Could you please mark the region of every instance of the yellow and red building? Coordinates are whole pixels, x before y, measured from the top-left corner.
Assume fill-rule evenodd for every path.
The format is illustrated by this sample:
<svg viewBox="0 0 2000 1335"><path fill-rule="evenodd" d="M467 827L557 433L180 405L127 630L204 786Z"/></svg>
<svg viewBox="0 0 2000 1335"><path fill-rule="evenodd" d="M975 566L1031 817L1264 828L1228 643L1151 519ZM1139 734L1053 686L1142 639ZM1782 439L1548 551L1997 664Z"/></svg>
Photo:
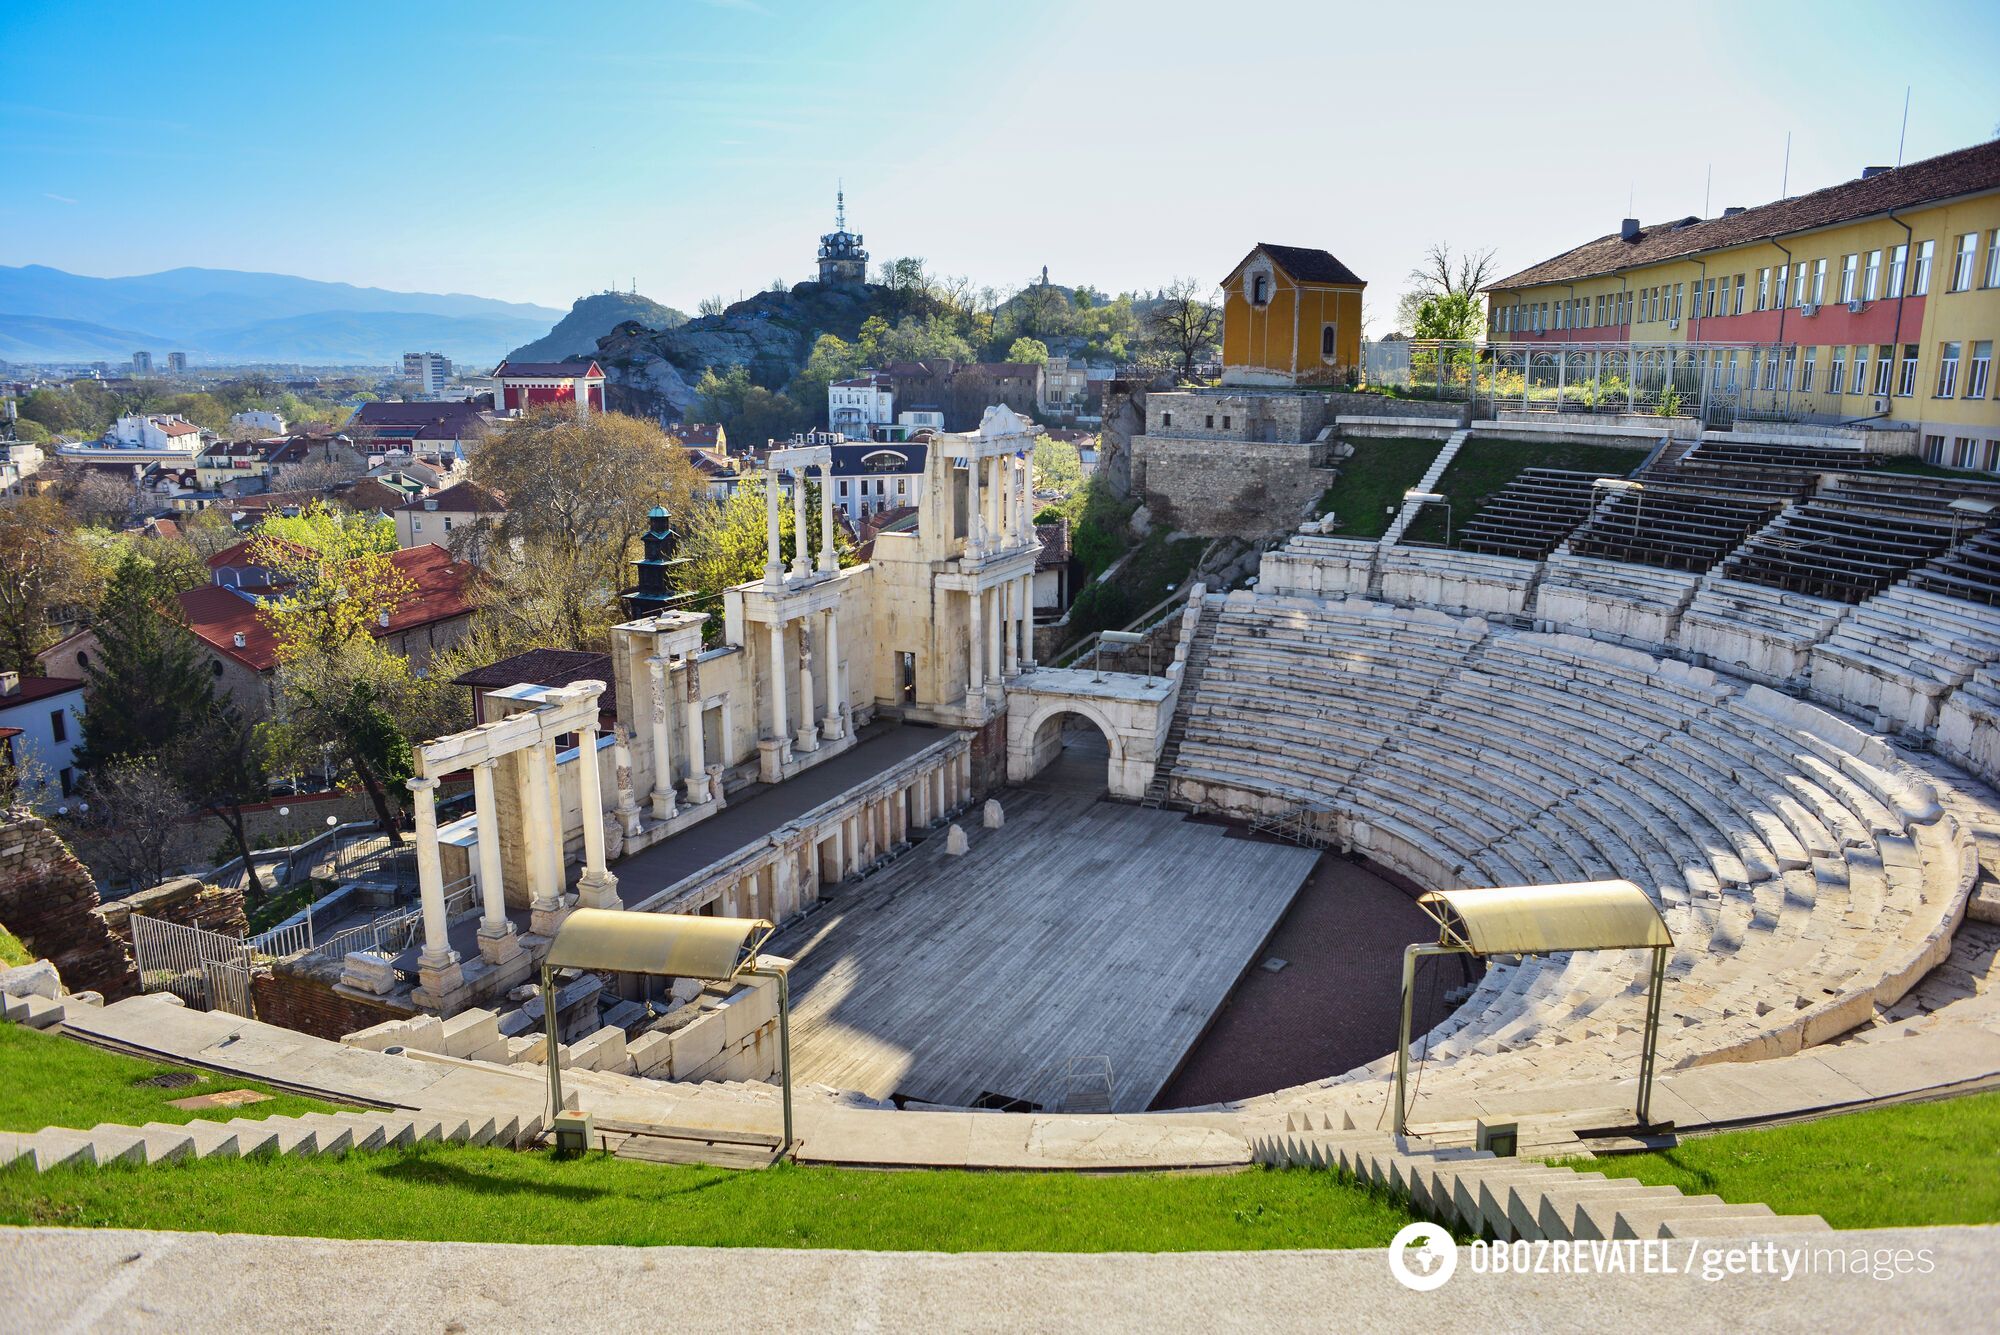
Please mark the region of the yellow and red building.
<svg viewBox="0 0 2000 1335"><path fill-rule="evenodd" d="M1687 345L1706 375L1752 416L1911 428L1926 458L1949 465L2000 472L2000 382L1992 363L2000 332L2000 140L1892 169L1871 167L1855 180L1761 206L1646 226L1627 218L1621 228L1488 286L1489 341L1534 347Z"/></svg>

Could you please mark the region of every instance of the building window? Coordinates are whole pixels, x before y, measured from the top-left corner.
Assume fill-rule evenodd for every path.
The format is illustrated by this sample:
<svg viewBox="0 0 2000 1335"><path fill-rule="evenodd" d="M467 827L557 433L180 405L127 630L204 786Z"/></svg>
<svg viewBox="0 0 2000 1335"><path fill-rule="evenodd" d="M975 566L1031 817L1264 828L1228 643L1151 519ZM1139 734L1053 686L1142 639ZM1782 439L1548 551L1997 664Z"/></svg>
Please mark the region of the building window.
<svg viewBox="0 0 2000 1335"><path fill-rule="evenodd" d="M1765 364L1764 383L1763 387L1767 390L1774 390L1778 387L1779 355L1777 349L1772 349L1767 356Z"/></svg>
<svg viewBox="0 0 2000 1335"><path fill-rule="evenodd" d="M1813 272L1811 305L1823 305L1828 263L1825 259L1820 259L1814 262Z"/></svg>
<svg viewBox="0 0 2000 1335"><path fill-rule="evenodd" d="M1894 350L1892 345L1880 345L1878 349L1874 394L1884 398L1889 394Z"/></svg>
<svg viewBox="0 0 2000 1335"><path fill-rule="evenodd" d="M1788 267L1781 265L1774 268L1775 282L1771 309L1782 309L1787 305Z"/></svg>
<svg viewBox="0 0 2000 1335"><path fill-rule="evenodd" d="M1988 234L1987 260L1984 283L1987 288L2000 288L2000 229L1996 229Z"/></svg>
<svg viewBox="0 0 2000 1335"><path fill-rule="evenodd" d="M1972 344L1970 357L1967 368L1964 396L1969 399L1982 399L1986 397L1992 350L1992 341L1980 341Z"/></svg>
<svg viewBox="0 0 2000 1335"><path fill-rule="evenodd" d="M1808 304L1808 262L1802 261L1797 264L1794 277L1794 297L1797 307L1802 308Z"/></svg>
<svg viewBox="0 0 2000 1335"><path fill-rule="evenodd" d="M1944 342L1941 347L1937 384L1934 397L1948 398L1956 396L1958 374L1962 345L1957 342Z"/></svg>
<svg viewBox="0 0 2000 1335"><path fill-rule="evenodd" d="M1324 360L1331 361L1337 356L1337 327L1332 324L1325 324L1322 329L1321 348L1321 355Z"/></svg>
<svg viewBox="0 0 2000 1335"><path fill-rule="evenodd" d="M1815 370L1817 346L1805 348L1802 366L1800 388L1802 392L1809 393L1813 392L1815 381Z"/></svg>
<svg viewBox="0 0 2000 1335"><path fill-rule="evenodd" d="M1845 366L1846 346L1835 346L1832 350L1828 382L1828 392L1837 395L1843 393L1846 383Z"/></svg>
<svg viewBox="0 0 2000 1335"><path fill-rule="evenodd" d="M1913 397L1916 390L1919 349L1917 345L1904 345L1898 379L1897 392L1898 397Z"/></svg>
<svg viewBox="0 0 2000 1335"><path fill-rule="evenodd" d="M1746 291L1746 275L1739 274L1735 277L1734 290L1734 300L1732 314L1739 315L1745 313Z"/></svg>
<svg viewBox="0 0 2000 1335"><path fill-rule="evenodd" d="M1162 417L1162 423L1163 427L1170 427L1172 424L1172 416L1171 412L1163 412Z"/></svg>
<svg viewBox="0 0 2000 1335"><path fill-rule="evenodd" d="M1785 348L1784 360L1783 389L1788 392L1793 390L1795 383L1795 375L1798 357L1798 351L1797 346Z"/></svg>
<svg viewBox="0 0 2000 1335"><path fill-rule="evenodd" d="M1850 392L1858 395L1867 392L1868 348L1864 345L1856 345L1853 350L1853 372Z"/></svg>
<svg viewBox="0 0 2000 1335"><path fill-rule="evenodd" d="M1227 430L1231 429L1232 419L1231 415L1224 415L1222 421L1223 429Z"/></svg>
<svg viewBox="0 0 2000 1335"><path fill-rule="evenodd" d="M1865 301L1873 301L1877 297L1882 255L1882 251L1878 249L1867 254L1865 273L1860 298Z"/></svg>
<svg viewBox="0 0 2000 1335"><path fill-rule="evenodd" d="M1269 297L1269 276L1264 274L1257 274L1252 277L1251 296L1252 305L1263 305L1268 303Z"/></svg>
<svg viewBox="0 0 2000 1335"><path fill-rule="evenodd" d="M1945 462L1944 450L1945 438L1941 435L1926 435L1924 439L1924 457L1927 462L1941 464Z"/></svg>
<svg viewBox="0 0 2000 1335"><path fill-rule="evenodd" d="M59 773L60 786L63 797L73 796L75 792L75 775L72 767L63 767Z"/></svg>
<svg viewBox="0 0 2000 1335"><path fill-rule="evenodd" d="M1908 248L1907 244L1899 244L1891 249L1889 264L1884 292L1885 296L1898 297L1903 296L1903 283L1907 262Z"/></svg>
<svg viewBox="0 0 2000 1335"><path fill-rule="evenodd" d="M1844 303L1851 303L1857 300L1858 254L1850 254L1844 257L1841 275L1841 291L1840 300Z"/></svg>
<svg viewBox="0 0 2000 1335"><path fill-rule="evenodd" d="M67 741L67 723L64 711L59 708L52 711L50 717L50 728L53 741L57 743L63 743Z"/></svg>
<svg viewBox="0 0 2000 1335"><path fill-rule="evenodd" d="M1759 269L1755 310L1762 311L1768 309L1769 302L1771 269L1767 267Z"/></svg>
<svg viewBox="0 0 2000 1335"><path fill-rule="evenodd" d="M1978 242L1978 233L1968 233L1960 236L1954 257L1950 291L1967 291L1972 285Z"/></svg>
<svg viewBox="0 0 2000 1335"><path fill-rule="evenodd" d="M1214 414L1207 414L1205 417L1205 429L1213 430L1215 425Z"/></svg>
<svg viewBox="0 0 2000 1335"><path fill-rule="evenodd" d="M1911 273L1911 296L1923 296L1927 294L1930 277L1931 264L1934 248L1934 242L1928 240L1918 244Z"/></svg>
<svg viewBox="0 0 2000 1335"><path fill-rule="evenodd" d="M1968 469L1977 468L1979 461L1979 442L1969 437L1957 437L1954 441L1953 462L1956 467Z"/></svg>

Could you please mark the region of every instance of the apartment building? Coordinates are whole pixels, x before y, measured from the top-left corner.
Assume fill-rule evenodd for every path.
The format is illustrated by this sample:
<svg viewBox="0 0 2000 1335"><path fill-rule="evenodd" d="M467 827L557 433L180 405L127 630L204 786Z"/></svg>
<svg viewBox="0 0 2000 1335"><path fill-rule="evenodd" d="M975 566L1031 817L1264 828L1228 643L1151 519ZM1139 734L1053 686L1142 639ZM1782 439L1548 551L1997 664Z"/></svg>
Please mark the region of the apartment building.
<svg viewBox="0 0 2000 1335"><path fill-rule="evenodd" d="M2000 472L2000 388L1991 363L2000 332L2000 140L1895 168L1869 167L1855 180L1773 203L1645 226L1628 217L1619 229L1501 280L1487 288L1490 341L1556 347L1689 345L1706 375L1750 415L1813 422L1878 423L1915 429L1927 459L1957 467Z"/></svg>

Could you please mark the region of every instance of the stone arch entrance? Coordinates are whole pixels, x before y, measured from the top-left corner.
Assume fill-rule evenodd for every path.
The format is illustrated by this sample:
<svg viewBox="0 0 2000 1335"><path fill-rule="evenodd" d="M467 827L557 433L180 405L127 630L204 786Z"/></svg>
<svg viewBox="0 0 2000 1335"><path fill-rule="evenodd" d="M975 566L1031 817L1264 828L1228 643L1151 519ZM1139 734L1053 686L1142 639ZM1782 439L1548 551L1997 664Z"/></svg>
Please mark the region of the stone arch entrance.
<svg viewBox="0 0 2000 1335"><path fill-rule="evenodd" d="M1173 709L1173 692L1169 680L1106 675L1099 679L1091 672L1043 669L1010 682L1008 694L1008 779L1018 783L1032 778L1060 756L1072 727L1092 729L1103 738L1106 784L1112 796L1136 800L1143 795L1152 777L1159 744Z"/></svg>
<svg viewBox="0 0 2000 1335"><path fill-rule="evenodd" d="M1029 733L1027 764L1029 777L1047 775L1052 767L1058 767L1074 782L1089 782L1095 787L1109 789L1115 763L1123 761L1116 730L1108 727L1102 719L1074 708L1055 707L1041 711L1040 720Z"/></svg>

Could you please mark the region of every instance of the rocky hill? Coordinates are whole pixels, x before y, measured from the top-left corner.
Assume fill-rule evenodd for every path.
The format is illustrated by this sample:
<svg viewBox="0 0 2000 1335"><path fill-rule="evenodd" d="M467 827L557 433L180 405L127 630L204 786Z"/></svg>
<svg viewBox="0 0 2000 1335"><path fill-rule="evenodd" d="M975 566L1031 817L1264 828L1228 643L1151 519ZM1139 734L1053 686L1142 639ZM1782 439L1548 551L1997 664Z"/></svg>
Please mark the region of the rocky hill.
<svg viewBox="0 0 2000 1335"><path fill-rule="evenodd" d="M875 284L860 289L828 287L805 281L784 292L766 291L730 306L721 315L700 317L668 329L648 327L641 321L627 321L596 341L596 356L609 380L614 406L636 414L682 417L695 412L695 386L704 370L745 366L756 383L781 389L801 369L817 337L827 332L852 341L869 315L879 314L892 323L903 313L898 304L907 298Z"/></svg>
<svg viewBox="0 0 2000 1335"><path fill-rule="evenodd" d="M594 352L598 340L629 320L652 329L669 330L688 323L687 314L635 293L607 291L577 299L570 311L544 336L509 352L508 359L522 361L557 361Z"/></svg>

